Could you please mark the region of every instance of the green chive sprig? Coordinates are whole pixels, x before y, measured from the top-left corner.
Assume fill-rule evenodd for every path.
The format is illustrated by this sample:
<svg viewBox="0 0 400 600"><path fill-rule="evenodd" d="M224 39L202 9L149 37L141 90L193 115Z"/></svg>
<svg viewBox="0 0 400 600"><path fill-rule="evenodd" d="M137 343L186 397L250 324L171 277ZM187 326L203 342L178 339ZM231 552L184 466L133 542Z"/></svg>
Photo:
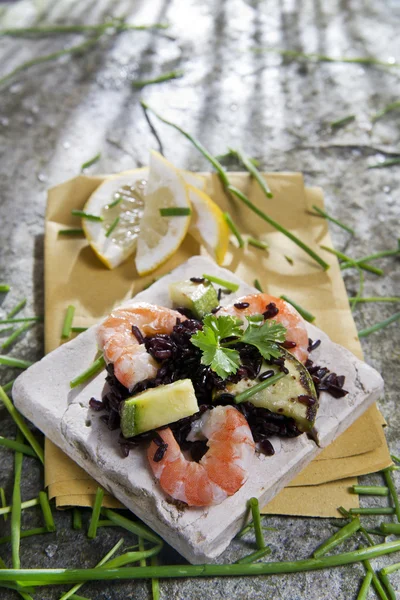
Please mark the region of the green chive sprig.
<svg viewBox="0 0 400 600"><path fill-rule="evenodd" d="M354 485L349 489L353 494L364 495L385 496L389 496L389 488L385 486L368 486Z"/></svg>
<svg viewBox="0 0 400 600"><path fill-rule="evenodd" d="M40 505L39 498L35 498L21 503L21 510L25 510L25 509ZM4 507L0 509L0 515L8 514L12 512L12 505L8 506L4 506Z"/></svg>
<svg viewBox="0 0 400 600"><path fill-rule="evenodd" d="M103 501L104 495L104 490L101 488L97 488L93 509L88 531L88 538L92 539L96 537L97 531L97 527L100 514L101 510L101 506Z"/></svg>
<svg viewBox="0 0 400 600"><path fill-rule="evenodd" d="M396 303L400 302L400 297L364 297L366 296L358 298L359 297L351 297L348 299L350 303L355 303L353 302L362 303L377 303L381 302L388 303Z"/></svg>
<svg viewBox="0 0 400 600"><path fill-rule="evenodd" d="M8 411L10 415L23 435L29 443L36 454L40 461L44 464L44 453L42 448L40 444L34 435L30 430L23 419L23 418L17 410L1 386L0 387L0 398Z"/></svg>
<svg viewBox="0 0 400 600"><path fill-rule="evenodd" d="M367 168L370 169L375 169L386 168L394 166L400 164L400 157L396 158L394 158L382 161L382 162L369 165Z"/></svg>
<svg viewBox="0 0 400 600"><path fill-rule="evenodd" d="M400 505L399 498L397 492L390 470L386 469L383 472L383 473L387 486L390 492L390 495L394 505L396 517L398 522L400 523Z"/></svg>
<svg viewBox="0 0 400 600"><path fill-rule="evenodd" d="M224 212L223 215L226 222L229 228L238 241L238 244L240 248L244 247L244 241L237 227L232 218L228 212Z"/></svg>
<svg viewBox="0 0 400 600"><path fill-rule="evenodd" d="M3 387L4 392L9 392L12 388L15 381L15 379L12 380L6 383Z"/></svg>
<svg viewBox="0 0 400 600"><path fill-rule="evenodd" d="M382 515L395 514L395 509L392 507L369 507L365 508L353 508L349 509L350 515Z"/></svg>
<svg viewBox="0 0 400 600"><path fill-rule="evenodd" d="M263 293L263 289L258 279L255 279L254 282L254 287L261 293Z"/></svg>
<svg viewBox="0 0 400 600"><path fill-rule="evenodd" d="M94 215L81 210L74 209L70 211L73 216L78 216L85 219L92 221L97 221L101 222L104 221L104 217L99 215Z"/></svg>
<svg viewBox="0 0 400 600"><path fill-rule="evenodd" d="M161 216L166 217L177 217L190 216L191 214L191 209L188 207L166 207L164 208L160 208L159 211Z"/></svg>
<svg viewBox="0 0 400 600"><path fill-rule="evenodd" d="M74 507L73 510L73 519L72 523L73 527L74 530L78 530L82 529L82 519L80 510L76 507Z"/></svg>
<svg viewBox="0 0 400 600"><path fill-rule="evenodd" d="M126 23L123 19L112 19L103 23L90 25L86 24L62 25L41 25L32 27L14 28L0 29L0 36L22 37L41 36L61 35L73 33L98 33L105 29L112 29L119 32L126 31L140 31L156 29L166 29L170 26L166 23L157 23L146 25L137 25Z"/></svg>
<svg viewBox="0 0 400 600"><path fill-rule="evenodd" d="M0 487L0 497L2 508L4 508L7 506L7 502L5 494L4 488ZM4 521L7 521L8 517L7 513L4 513L3 515Z"/></svg>
<svg viewBox="0 0 400 600"><path fill-rule="evenodd" d="M245 154L243 152L230 149L231 154L237 157L238 161L243 164L248 171L257 182L261 188L267 198L273 198L273 194L266 181L252 160Z"/></svg>
<svg viewBox="0 0 400 600"><path fill-rule="evenodd" d="M374 333L384 328L385 328L392 323L400 319L400 312L398 312L386 319L371 326L371 327L360 330L358 333L359 338L366 337L372 333Z"/></svg>
<svg viewBox="0 0 400 600"><path fill-rule="evenodd" d="M381 580L385 587L388 594L389 600L397 600L398 598L396 592L391 584L387 575L381 570L379 573L379 576Z"/></svg>
<svg viewBox="0 0 400 600"><path fill-rule="evenodd" d="M39 528L35 528L28 530L24 530L20 532L20 539L25 538L32 537L43 534L50 533L45 527L41 527ZM4 544L12 542L11 541L11 535L7 535L9 536L4 536L0 538L0 544ZM24 503L22 503L22 509Z"/></svg>
<svg viewBox="0 0 400 600"><path fill-rule="evenodd" d="M105 232L105 237L109 238L117 226L120 220L120 218L118 215L111 224L108 229L106 233Z"/></svg>
<svg viewBox="0 0 400 600"><path fill-rule="evenodd" d="M63 229L58 231L58 235L64 235L69 236L69 235L73 236L77 235L76 236L84 235L84 233L83 229L79 228L73 228L69 229Z"/></svg>
<svg viewBox="0 0 400 600"><path fill-rule="evenodd" d="M357 600L366 600L368 595L371 584L372 578L372 574L369 572L367 572L363 580L359 593L357 597Z"/></svg>
<svg viewBox="0 0 400 600"><path fill-rule="evenodd" d="M0 291L1 293L5 293L11 290L10 285L2 283L0 283Z"/></svg>
<svg viewBox="0 0 400 600"><path fill-rule="evenodd" d="M252 396L262 390L274 384L278 381L285 376L285 373L281 372L274 375L263 381L258 383L244 391L236 395L234 398L235 403L238 404L245 401Z"/></svg>
<svg viewBox="0 0 400 600"><path fill-rule="evenodd" d="M297 303L285 295L281 295L280 298L284 300L293 306L305 320L309 322L313 322L314 321L316 317L311 313L307 310L302 307Z"/></svg>
<svg viewBox="0 0 400 600"><path fill-rule="evenodd" d="M81 172L85 170L99 161L101 157L101 152L98 152L97 154L87 161L82 164L81 167Z"/></svg>
<svg viewBox="0 0 400 600"><path fill-rule="evenodd" d="M328 552L337 546L350 537L360 529L361 524L359 519L355 517L351 522L347 524L338 531L327 540L324 542L314 551L313 556L315 558L319 558L323 556Z"/></svg>
<svg viewBox="0 0 400 600"><path fill-rule="evenodd" d="M271 553L271 550L268 546L261 548L254 552L253 552L238 560L237 560L235 564L249 564L253 563L266 555Z"/></svg>
<svg viewBox="0 0 400 600"><path fill-rule="evenodd" d="M25 322L31 322L42 321L44 317L40 316L37 316L33 317L28 317L10 318L0 319L0 325L7 324L11 324Z"/></svg>
<svg viewBox="0 0 400 600"><path fill-rule="evenodd" d="M342 118L334 121L330 123L330 126L332 130L336 130L346 126L347 125L354 121L355 121L355 115L349 115L347 116Z"/></svg>
<svg viewBox="0 0 400 600"><path fill-rule="evenodd" d="M12 309L7 314L7 318L12 318L24 308L27 302L27 300L28 299L24 298Z"/></svg>
<svg viewBox="0 0 400 600"><path fill-rule="evenodd" d="M142 80L134 80L132 83L132 87L137 88L142 88L149 85L156 84L175 79L183 77L185 71L181 70L172 70L172 71L162 74L156 77Z"/></svg>
<svg viewBox="0 0 400 600"><path fill-rule="evenodd" d="M14 451L17 451L22 453L36 458L37 456L35 452L28 445L0 436L0 446L8 448Z"/></svg>
<svg viewBox="0 0 400 600"><path fill-rule="evenodd" d="M207 274L203 274L202 277L207 280L220 286L224 289L231 290L229 291L234 292L239 289L239 285L234 283L215 276Z"/></svg>
<svg viewBox="0 0 400 600"><path fill-rule="evenodd" d="M56 528L51 509L47 493L48 492L42 491L39 494L39 500L43 515L45 523L46 529L50 532L56 531Z"/></svg>
<svg viewBox="0 0 400 600"><path fill-rule="evenodd" d="M383 534L388 535L392 535L390 534L396 535L400 535L400 523L381 523L380 527Z"/></svg>
<svg viewBox="0 0 400 600"><path fill-rule="evenodd" d="M115 525L127 530L128 531L142 537L146 540L155 544L159 544L163 542L153 531L143 524L139 522L131 520L121 515L110 509L103 508L102 513L106 518L112 521Z"/></svg>
<svg viewBox="0 0 400 600"><path fill-rule="evenodd" d="M108 208L110 209L115 207L120 204L123 199L123 198L120 194L115 200L108 204Z"/></svg>
<svg viewBox="0 0 400 600"><path fill-rule="evenodd" d="M254 497L249 499L249 504L252 514L253 524L255 533L257 548L259 550L264 549L266 545L263 534L261 523L261 519L259 506L258 499Z"/></svg>
<svg viewBox="0 0 400 600"><path fill-rule="evenodd" d="M290 239L302 249L325 270L329 268L328 264L308 246L288 230L270 217L249 200L245 194L244 194L234 186L231 185L228 176L220 162L208 152L204 146L200 142L187 132L177 125L163 118L146 104L143 100L141 104L145 111L150 111L161 121L177 130L189 140L214 167L217 171L223 185L226 191L234 195L256 214L270 225Z"/></svg>
<svg viewBox="0 0 400 600"><path fill-rule="evenodd" d="M349 263L349 267L358 267L366 271L368 271L377 275L383 275L384 273L382 270L369 264L364 261L359 261L355 260L343 253L327 246L321 245L320 248L336 256L347 263Z"/></svg>
<svg viewBox="0 0 400 600"><path fill-rule="evenodd" d="M372 121L375 122L390 112L397 110L400 108L400 101L397 101L390 103L384 107L384 108L379 111L372 117Z"/></svg>
<svg viewBox="0 0 400 600"><path fill-rule="evenodd" d="M70 387L73 388L84 383L97 373L104 369L106 364L103 356L98 357L85 371L73 379L70 383Z"/></svg>
<svg viewBox="0 0 400 600"><path fill-rule="evenodd" d="M257 53L274 53L293 60L299 60L303 61L335 63L354 64L361 64L367 66L375 66L393 68L398 68L400 64L396 62L382 61L373 57L334 57L327 55L315 53L305 53L293 50L270 47L255 47L250 49Z"/></svg>
<svg viewBox="0 0 400 600"><path fill-rule="evenodd" d="M87 331L88 327L74 326L71 327L71 332L80 333Z"/></svg>
<svg viewBox="0 0 400 600"><path fill-rule="evenodd" d="M267 243L257 239L250 236L250 237L247 238L247 243L252 246L261 249L266 250L270 247L269 246Z"/></svg>
<svg viewBox="0 0 400 600"><path fill-rule="evenodd" d="M353 229L340 221L339 220L332 217L327 213L315 205L311 205L314 210L319 216L323 217L331 222L332 222L348 232L353 235L355 234L354 229Z"/></svg>
<svg viewBox="0 0 400 600"><path fill-rule="evenodd" d="M2 343L1 347L3 350L6 349L12 345L16 339L20 336L26 331L31 328L34 323L30 322L23 324L22 326L18 328Z"/></svg>
<svg viewBox="0 0 400 600"><path fill-rule="evenodd" d="M355 260L351 259L349 264L345 262L340 265L341 269L347 268L350 266L354 266L354 264L358 264L361 262L365 263L372 260L376 260L387 257L392 256L400 256L400 239L398 245L396 249L380 251L360 258Z"/></svg>
<svg viewBox="0 0 400 600"><path fill-rule="evenodd" d="M23 454L19 452L15 452L14 469L14 482L12 499L11 522L11 540L12 562L14 569L20 569L20 552L19 554L20 544L21 518L21 484L22 468ZM22 444L23 440L23 437L20 431L18 431L16 441Z"/></svg>
<svg viewBox="0 0 400 600"><path fill-rule="evenodd" d="M75 306L71 305L69 305L66 312L64 321L62 329L61 337L65 339L69 337L70 336L72 323L75 311Z"/></svg>

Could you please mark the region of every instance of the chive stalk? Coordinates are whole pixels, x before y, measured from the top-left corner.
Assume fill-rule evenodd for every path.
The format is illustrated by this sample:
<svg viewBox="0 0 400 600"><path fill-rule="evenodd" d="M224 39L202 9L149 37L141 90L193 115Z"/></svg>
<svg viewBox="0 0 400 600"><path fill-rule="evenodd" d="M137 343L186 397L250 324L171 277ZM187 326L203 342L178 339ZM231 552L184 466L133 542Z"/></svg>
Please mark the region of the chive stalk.
<svg viewBox="0 0 400 600"><path fill-rule="evenodd" d="M235 403L238 404L246 400L255 394L264 389L274 384L278 381L285 376L285 373L281 372L274 375L263 381L258 383L244 391L236 395L234 398Z"/></svg>
<svg viewBox="0 0 400 600"><path fill-rule="evenodd" d="M88 531L88 538L93 539L97 536L97 526L101 510L101 506L103 501L104 495L104 490L101 488L97 488L93 509Z"/></svg>
<svg viewBox="0 0 400 600"><path fill-rule="evenodd" d="M389 470L385 469L383 473L388 489L389 489L391 498L393 502L396 516L398 522L400 523L400 506L399 499L395 485L393 479Z"/></svg>
<svg viewBox="0 0 400 600"><path fill-rule="evenodd" d="M38 535L49 533L50 533L45 527L41 527L39 528L35 528L28 530L21 531L20 537L23 538L32 537ZM3 544L8 543L12 540L10 534L9 536L5 536L0 538L0 544Z"/></svg>
<svg viewBox="0 0 400 600"><path fill-rule="evenodd" d="M367 572L363 580L359 593L357 597L357 600L366 600L368 595L371 584L372 578L372 574L369 572Z"/></svg>
<svg viewBox="0 0 400 600"><path fill-rule="evenodd" d="M106 233L105 232L105 237L110 237L110 236L117 226L120 220L120 218L118 215L111 224Z"/></svg>
<svg viewBox="0 0 400 600"><path fill-rule="evenodd" d="M267 243L252 237L248 237L247 240L248 245L254 246L254 247L265 250L269 248L269 246Z"/></svg>
<svg viewBox="0 0 400 600"><path fill-rule="evenodd" d="M5 508L7 505L7 503L4 488L1 487L0 490L0 497L2 508ZM4 513L3 517L5 522L8 518L8 513Z"/></svg>
<svg viewBox="0 0 400 600"><path fill-rule="evenodd" d="M286 255L284 255L284 257L288 263L292 266L293 266L294 262L292 258Z"/></svg>
<svg viewBox="0 0 400 600"><path fill-rule="evenodd" d="M152 599L155 600L160 600L160 592L159 579L154 577L151 579ZM158 561L157 556L152 556L151 559L151 566L155 567L158 566Z"/></svg>
<svg viewBox="0 0 400 600"><path fill-rule="evenodd" d="M389 488L385 486L368 486L354 485L349 489L353 494L364 495L385 496L389 496Z"/></svg>
<svg viewBox="0 0 400 600"><path fill-rule="evenodd" d="M380 527L381 527L382 532L386 535L394 534L395 535L400 535L400 523L381 523Z"/></svg>
<svg viewBox="0 0 400 600"><path fill-rule="evenodd" d="M256 551L251 553L240 559L235 562L235 564L249 564L253 563L266 555L271 553L271 549L268 546L261 548Z"/></svg>
<svg viewBox="0 0 400 600"><path fill-rule="evenodd" d="M349 115L347 116L342 118L338 120L331 122L330 125L331 129L336 130L347 125L355 120L355 115Z"/></svg>
<svg viewBox="0 0 400 600"><path fill-rule="evenodd" d="M0 319L0 325L7 324L11 324L23 322L36 321L42 321L44 317L38 316L40 317L34 316L36 317L28 317L10 318Z"/></svg>
<svg viewBox="0 0 400 600"><path fill-rule="evenodd" d="M266 181L260 172L257 168L253 161L242 152L230 149L231 154L235 155L239 161L242 163L252 176L258 183L266 197L269 198L273 198L273 194L270 189Z"/></svg>
<svg viewBox="0 0 400 600"><path fill-rule="evenodd" d="M377 323L371 327L360 330L358 333L359 338L368 336L369 335L386 327L392 323L400 319L400 312L398 312L393 315L387 319Z"/></svg>
<svg viewBox="0 0 400 600"><path fill-rule="evenodd" d="M350 515L380 515L395 514L395 509L392 507L369 507L365 508L351 508L349 511Z"/></svg>
<svg viewBox="0 0 400 600"><path fill-rule="evenodd" d="M34 323L30 322L23 324L22 326L18 328L2 343L1 347L3 350L6 349L13 344L16 339L26 331L31 328Z"/></svg>
<svg viewBox="0 0 400 600"><path fill-rule="evenodd" d="M350 537L360 529L361 524L359 519L355 517L351 522L347 524L319 546L314 552L313 555L314 558L319 558L337 546Z"/></svg>
<svg viewBox="0 0 400 600"><path fill-rule="evenodd" d="M383 275L384 273L382 270L369 264L364 261L358 261L335 249L327 246L321 245L320 248L336 256L340 259L349 263L349 267L358 267L366 271L368 271L377 275Z"/></svg>
<svg viewBox="0 0 400 600"><path fill-rule="evenodd" d="M105 29L112 29L119 32L131 30L138 31L157 29L167 29L169 25L164 23L156 23L148 25L136 25L127 23L119 19L113 19L104 23L90 25L86 24L66 25L41 25L32 27L14 28L0 29L0 36L23 37L36 35L41 36L74 33L96 33Z"/></svg>
<svg viewBox="0 0 400 600"><path fill-rule="evenodd" d="M381 570L379 573L379 576L386 589L387 592L390 600L397 600L398 596L397 596L396 592L392 586L387 575Z"/></svg>
<svg viewBox="0 0 400 600"><path fill-rule="evenodd" d="M142 523L133 521L121 515L110 509L103 508L102 513L106 518L114 522L115 525L127 530L128 531L144 538L144 539L156 544L162 543L162 540L151 530Z"/></svg>
<svg viewBox="0 0 400 600"><path fill-rule="evenodd" d="M30 430L23 419L23 418L17 410L1 386L0 387L0 398L12 418L23 435L29 443L36 454L40 461L44 464L44 453L42 448L40 444L34 435Z"/></svg>
<svg viewBox="0 0 400 600"><path fill-rule="evenodd" d="M215 276L207 274L203 274L202 277L207 280L220 286L225 289L227 289L233 292L237 291L239 288L239 284L234 283Z"/></svg>
<svg viewBox="0 0 400 600"><path fill-rule="evenodd" d="M316 213L320 216L324 217L325 219L330 221L334 223L351 234L354 235L355 233L353 229L340 221L332 217L327 213L316 205L312 205L312 207Z"/></svg>
<svg viewBox="0 0 400 600"><path fill-rule="evenodd" d="M0 283L0 292L5 293L11 290L10 285L6 284Z"/></svg>
<svg viewBox="0 0 400 600"><path fill-rule="evenodd" d="M376 302L395 303L400 302L400 297L364 297L366 296L358 298L354 297L347 298L351 304L355 302L360 303L369 303Z"/></svg>
<svg viewBox="0 0 400 600"><path fill-rule="evenodd" d="M400 541L394 541L370 547L363 547L357 550L317 559L306 559L295 561L274 562L243 564L230 564L180 565L137 567L126 567L119 569L9 569L0 570L0 582L10 582L19 581L20 583L35 582L35 585L49 585L97 580L102 581L116 580L160 578L204 577L213 576L250 576L287 573L313 571L371 560L380 556L387 555L400 550Z"/></svg>
<svg viewBox="0 0 400 600"><path fill-rule="evenodd" d="M391 459L395 462L400 463L400 457L397 456L393 454L389 455L391 456Z"/></svg>
<svg viewBox="0 0 400 600"><path fill-rule="evenodd" d="M74 209L70 211L73 216L78 216L85 219L92 221L100 221L100 222L104 221L104 217L99 215L94 215L81 210Z"/></svg>
<svg viewBox="0 0 400 600"><path fill-rule="evenodd" d="M78 235L84 235L84 233L83 229L79 228L72 228L70 229L63 229L58 231L58 235L73 235L71 236Z"/></svg>
<svg viewBox="0 0 400 600"><path fill-rule="evenodd" d="M51 509L47 493L44 491L39 492L39 500L43 515L45 523L46 529L50 532L56 531L56 528Z"/></svg>
<svg viewBox="0 0 400 600"><path fill-rule="evenodd" d="M108 203L108 207L109 209L113 208L119 204L123 199L123 198L120 194L116 199L109 204Z"/></svg>
<svg viewBox="0 0 400 600"><path fill-rule="evenodd" d="M142 88L148 85L156 84L175 79L180 78L184 75L184 70L172 70L172 71L162 74L156 77L142 80L137 80L132 82L132 87L137 88Z"/></svg>
<svg viewBox="0 0 400 600"><path fill-rule="evenodd" d="M284 300L293 306L305 320L309 322L313 322L314 321L316 317L309 312L287 296L285 295L281 295L280 298Z"/></svg>
<svg viewBox="0 0 400 600"><path fill-rule="evenodd" d="M103 356L98 357L86 370L76 377L70 382L70 387L73 388L78 386L85 382L100 371L104 369L106 363Z"/></svg>
<svg viewBox="0 0 400 600"><path fill-rule="evenodd" d="M258 499L253 497L249 500L249 504L251 509L256 540L258 550L265 548L265 542L261 526L261 519L259 506Z"/></svg>
<svg viewBox="0 0 400 600"><path fill-rule="evenodd" d="M388 575L398 570L400 570L400 563L395 563L393 564L383 568L384 574Z"/></svg>
<svg viewBox="0 0 400 600"><path fill-rule="evenodd" d="M71 332L80 333L85 331L89 328L88 327L72 326L71 328Z"/></svg>
<svg viewBox="0 0 400 600"><path fill-rule="evenodd" d="M228 212L224 212L223 215L226 222L229 228L237 240L240 248L244 247L244 241L236 225Z"/></svg>
<svg viewBox="0 0 400 600"><path fill-rule="evenodd" d="M37 456L35 452L29 446L7 438L0 436L0 446L8 448L12 450L17 451L30 456L35 457Z"/></svg>
<svg viewBox="0 0 400 600"><path fill-rule="evenodd" d="M400 64L396 62L382 61L373 57L356 57L352 58L348 57L336 57L315 53L305 53L294 50L282 49L270 47L255 47L251 49L253 52L260 53L269 52L278 54L284 57L291 58L295 60L306 60L314 62L342 63L349 64L360 64L368 66L379 66L392 68L396 68L400 66Z"/></svg>
<svg viewBox="0 0 400 600"><path fill-rule="evenodd" d="M234 195L256 214L274 228L282 233L301 248L326 271L330 266L317 254L292 233L270 217L249 200L246 195L235 187L231 185L228 176L220 162L208 152L204 146L194 137L177 125L167 120L153 110L143 100L141 104L144 109L150 111L161 121L177 130L197 148L200 152L215 168L226 191Z"/></svg>
<svg viewBox="0 0 400 600"><path fill-rule="evenodd" d="M388 113L392 111L396 110L400 108L400 101L396 101L392 103L390 103L387 105L382 109L373 115L372 120L374 122L386 115Z"/></svg>
<svg viewBox="0 0 400 600"><path fill-rule="evenodd" d="M263 293L263 289L258 279L255 279L254 282L254 287L261 293Z"/></svg>
<svg viewBox="0 0 400 600"><path fill-rule="evenodd" d="M97 154L87 161L82 164L81 167L81 172L88 168L100 160L101 156L101 152L98 152Z"/></svg>
<svg viewBox="0 0 400 600"><path fill-rule="evenodd" d="M40 498L35 498L21 503L21 510L22 510L36 506L40 504L39 499ZM12 505L8 506L6 506L0 509L0 515L2 515L12 513Z"/></svg>
<svg viewBox="0 0 400 600"><path fill-rule="evenodd" d="M74 530L78 530L82 529L82 519L80 510L76 507L74 507L73 510L73 525L72 525Z"/></svg>
<svg viewBox="0 0 400 600"><path fill-rule="evenodd" d="M146 567L146 558L150 558L150 557L159 553L162 547L162 544L156 544L151 548L146 550L143 546L137 551L127 552L120 556L108 561L103 566L108 569L116 569L126 565L126 564L133 563L140 561L141 567Z"/></svg>
<svg viewBox="0 0 400 600"><path fill-rule="evenodd" d="M138 536L138 542L139 552L142 554L144 551L145 550L144 545L144 540L142 536ZM144 556L141 556L139 560L140 560L140 565L141 567L145 567L147 566L146 559Z"/></svg>
<svg viewBox="0 0 400 600"><path fill-rule="evenodd" d="M12 309L7 314L7 318L11 318L13 317L24 308L27 302L27 300L28 299L24 298Z"/></svg>
<svg viewBox="0 0 400 600"><path fill-rule="evenodd" d="M164 217L177 217L190 216L191 214L191 209L188 207L167 207L163 208L160 208L159 211L160 215Z"/></svg>
<svg viewBox="0 0 400 600"><path fill-rule="evenodd" d="M15 452L14 469L14 482L12 498L11 515L11 540L12 564L14 569L20 569L20 555L19 551L20 547L21 519L21 482L22 470L23 454L19 452ZM16 441L22 444L23 440L23 437L20 431L18 431Z"/></svg>
<svg viewBox="0 0 400 600"><path fill-rule="evenodd" d="M359 264L361 262L368 262L372 260L376 260L387 257L392 256L398 256L400 253L400 244L399 247L393 250L387 250L374 253L360 258L356 260L353 260L349 263L343 263L340 265L341 269L348 268L349 266L353 266L353 263Z"/></svg>
<svg viewBox="0 0 400 600"><path fill-rule="evenodd" d="M395 165L400 164L400 157L396 158L394 158L382 161L383 162L373 164L368 166L367 169L377 169L390 167Z"/></svg>
<svg viewBox="0 0 400 600"><path fill-rule="evenodd" d="M29 367L34 364L33 362L7 356L3 355L0 355L0 365L4 365L16 368L25 369Z"/></svg>

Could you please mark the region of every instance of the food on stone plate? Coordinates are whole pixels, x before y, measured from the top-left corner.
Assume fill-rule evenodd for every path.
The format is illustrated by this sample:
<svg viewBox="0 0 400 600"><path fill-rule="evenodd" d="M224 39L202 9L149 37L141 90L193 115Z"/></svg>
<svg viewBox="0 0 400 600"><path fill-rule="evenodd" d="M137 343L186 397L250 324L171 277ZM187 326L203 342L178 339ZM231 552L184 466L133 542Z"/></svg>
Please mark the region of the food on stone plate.
<svg viewBox="0 0 400 600"><path fill-rule="evenodd" d="M173 309L141 302L117 309L100 324L97 331L97 341L107 363L106 385L101 399L91 398L90 405L93 409L107 412L100 417L111 430L121 428L119 442L123 457L128 457L131 448L146 447L149 467L163 491L175 500L191 506L205 506L217 504L238 491L244 484L255 453L274 454L271 436L294 437L312 431L318 408L319 390L324 390L336 397L346 396L343 377L313 363L308 355L319 343L309 340L304 319L288 302L264 293L245 296L224 307L217 306L222 292L201 276L170 285L171 299L184 304Z"/></svg>

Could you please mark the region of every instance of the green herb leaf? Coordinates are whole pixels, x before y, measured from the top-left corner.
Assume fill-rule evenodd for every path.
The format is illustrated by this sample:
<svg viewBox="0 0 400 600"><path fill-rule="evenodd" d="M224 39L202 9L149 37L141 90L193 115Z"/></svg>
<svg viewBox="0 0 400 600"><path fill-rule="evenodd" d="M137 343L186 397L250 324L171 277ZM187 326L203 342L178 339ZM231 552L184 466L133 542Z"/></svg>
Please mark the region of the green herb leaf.
<svg viewBox="0 0 400 600"><path fill-rule="evenodd" d="M247 317L249 324L240 341L247 344L255 346L263 357L268 360L273 357L278 359L281 354L280 349L277 343L282 343L285 341L286 329L282 324L268 320L261 324L250 317Z"/></svg>

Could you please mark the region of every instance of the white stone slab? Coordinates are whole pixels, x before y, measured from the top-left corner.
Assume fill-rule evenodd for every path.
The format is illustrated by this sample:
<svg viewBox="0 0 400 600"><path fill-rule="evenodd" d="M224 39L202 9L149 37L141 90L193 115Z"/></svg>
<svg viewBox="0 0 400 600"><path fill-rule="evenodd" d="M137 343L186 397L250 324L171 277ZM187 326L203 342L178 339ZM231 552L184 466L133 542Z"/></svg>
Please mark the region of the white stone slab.
<svg viewBox="0 0 400 600"><path fill-rule="evenodd" d="M312 353L312 359L317 363L346 376L345 387L350 394L338 400L322 392L315 430L320 446L303 435L293 439L271 438L276 454L271 457L256 454L247 483L234 495L219 505L206 508L180 508L166 497L151 474L144 451L140 449L131 452L128 458L122 459L117 441L118 431L111 432L99 419L99 414L91 410L88 404L91 397L100 397L104 384L104 371L86 384L71 391L68 383L92 363L97 351L94 326L49 354L18 377L13 388L13 396L16 407L49 438L111 493L192 563L197 564L215 559L227 546L244 524L248 516L246 504L249 497L258 497L261 506L265 505L318 454L321 449L330 443L357 419L359 415L383 394L383 381L379 374L342 347L335 344L321 331L312 325L307 325L311 339L322 339L322 344ZM202 257L194 257L135 297L134 301L147 301L170 307L168 283L208 273L239 283L240 287L236 293L226 297L225 303L255 290L240 280L233 274Z"/></svg>

